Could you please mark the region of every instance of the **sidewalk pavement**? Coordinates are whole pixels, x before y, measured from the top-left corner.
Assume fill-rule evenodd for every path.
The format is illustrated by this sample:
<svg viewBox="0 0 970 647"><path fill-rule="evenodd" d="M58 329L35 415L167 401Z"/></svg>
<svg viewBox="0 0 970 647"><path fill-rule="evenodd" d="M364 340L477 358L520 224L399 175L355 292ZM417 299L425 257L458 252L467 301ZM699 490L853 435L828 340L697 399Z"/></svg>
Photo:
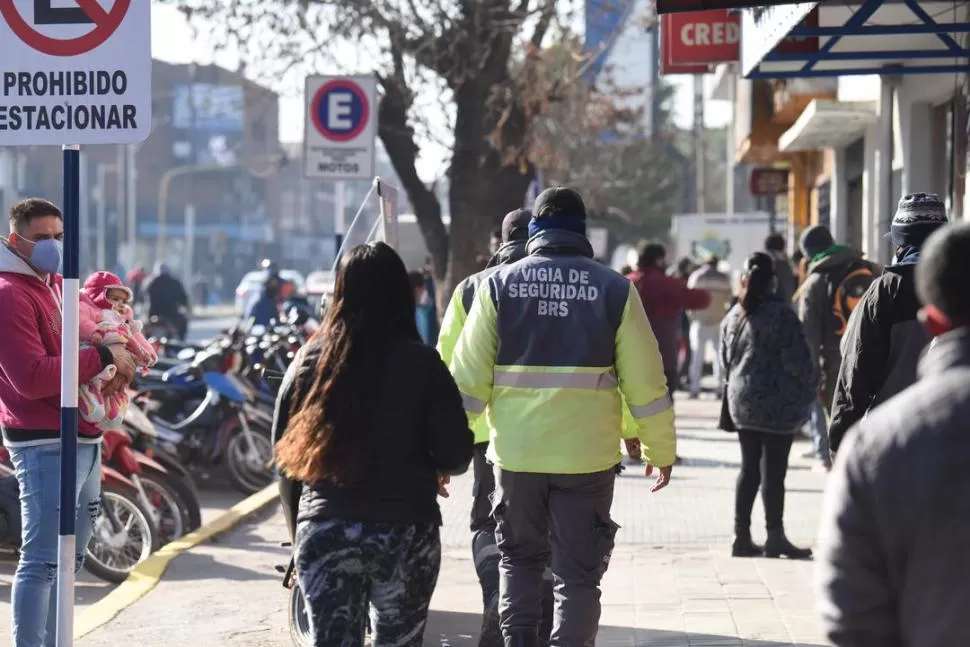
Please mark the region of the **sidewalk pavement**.
<svg viewBox="0 0 970 647"><path fill-rule="evenodd" d="M678 401L681 465L675 468L671 487L659 494L648 493L651 481L633 466L618 479L613 515L622 528L603 587L603 612L597 645L650 645L655 647L825 645L817 626L810 583L811 562L730 558L734 487L739 458L735 437L714 429L718 410L716 401ZM148 647L197 644L212 647L290 647L286 613L287 594L272 566L287 560L288 552L277 545L287 535L280 513L272 507L215 541L198 547L175 559L159 586L108 624L78 641L78 647L105 647L126 644ZM468 474L452 482L450 499L442 500L444 557L424 645L477 645L481 600L470 552L467 523L472 483ZM811 463L799 457L808 445L799 442L793 450L785 518L792 541L809 544L814 535L825 476L811 471ZM756 510L755 534L763 537L762 515Z"/></svg>

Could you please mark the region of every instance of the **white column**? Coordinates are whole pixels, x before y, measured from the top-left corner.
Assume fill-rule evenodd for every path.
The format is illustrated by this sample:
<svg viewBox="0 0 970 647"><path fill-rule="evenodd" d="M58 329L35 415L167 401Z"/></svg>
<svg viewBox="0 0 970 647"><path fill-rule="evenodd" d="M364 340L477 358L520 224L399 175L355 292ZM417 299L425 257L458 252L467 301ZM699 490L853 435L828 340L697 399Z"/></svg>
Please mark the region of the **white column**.
<svg viewBox="0 0 970 647"><path fill-rule="evenodd" d="M870 256L872 260L882 263L888 263L891 259L890 246L884 235L888 230L894 209L892 185L894 122L893 111L895 100L895 88L889 79L883 76L881 83L878 112L879 116L876 126L875 157L873 170L874 174L874 202L870 222L872 250Z"/></svg>
<svg viewBox="0 0 970 647"><path fill-rule="evenodd" d="M867 128L864 140L864 168L862 181L863 189L863 198L861 231L862 251L868 258L875 258L876 253L874 240L877 235L874 223L878 220L875 215L877 186L876 173L876 155L877 125Z"/></svg>
<svg viewBox="0 0 970 647"><path fill-rule="evenodd" d="M846 243L848 224L848 193L846 159L845 148L834 148L833 153L833 164L830 179L830 219L831 231L836 242L842 244Z"/></svg>
<svg viewBox="0 0 970 647"><path fill-rule="evenodd" d="M902 194L931 191L934 184L932 180L933 165L932 108L929 103L904 101L897 101L898 119L897 141L899 150L897 151L895 168L902 169Z"/></svg>

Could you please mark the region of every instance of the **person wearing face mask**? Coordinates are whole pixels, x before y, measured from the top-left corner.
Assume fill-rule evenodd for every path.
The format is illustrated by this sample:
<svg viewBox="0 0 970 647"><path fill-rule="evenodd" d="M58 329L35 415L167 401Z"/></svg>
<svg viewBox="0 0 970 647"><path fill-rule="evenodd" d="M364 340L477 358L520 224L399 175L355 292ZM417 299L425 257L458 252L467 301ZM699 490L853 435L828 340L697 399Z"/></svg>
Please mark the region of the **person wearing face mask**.
<svg viewBox="0 0 970 647"><path fill-rule="evenodd" d="M56 579L50 567L58 561L59 477L60 449L62 277L58 274L64 225L61 212L54 204L42 199L28 199L15 204L9 212L9 236L0 240L0 357L0 429L5 447L9 450L20 488L22 523L22 547L11 593L12 641L13 647L40 647L54 644L56 609ZM76 569L80 568L100 503L100 429L94 424L78 420L77 478ZM116 391L134 376L136 362L123 345L98 345L79 351L78 382L84 384L107 367L115 366L117 377L103 387L108 394Z"/></svg>
<svg viewBox="0 0 970 647"><path fill-rule="evenodd" d="M916 317L920 307L916 292L915 272L924 244L930 235L948 222L945 206L936 194L917 193L904 196L900 199L889 235L896 251L895 260L873 283L858 304L841 341L842 360L832 403L832 416L829 429L829 444L832 452L837 452L846 432L870 410L915 382L919 360L929 339Z"/></svg>

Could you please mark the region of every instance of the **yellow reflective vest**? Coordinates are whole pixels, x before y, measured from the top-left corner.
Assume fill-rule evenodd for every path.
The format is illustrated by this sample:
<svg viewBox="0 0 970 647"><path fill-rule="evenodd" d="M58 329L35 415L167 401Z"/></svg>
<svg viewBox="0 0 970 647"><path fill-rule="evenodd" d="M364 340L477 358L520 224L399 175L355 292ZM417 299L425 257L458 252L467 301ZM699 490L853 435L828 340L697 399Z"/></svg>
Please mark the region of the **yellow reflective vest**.
<svg viewBox="0 0 970 647"><path fill-rule="evenodd" d="M548 473L589 473L611 469L622 459L619 449L625 402L630 407L625 436L640 438L645 459L658 467L672 465L676 454L673 407L667 389L658 345L636 290L626 278L592 260L588 240L576 233L552 230L539 233L529 241L530 257L490 274L479 288L451 356L451 369L461 391L472 425L485 416L490 432L489 460L509 471Z"/></svg>

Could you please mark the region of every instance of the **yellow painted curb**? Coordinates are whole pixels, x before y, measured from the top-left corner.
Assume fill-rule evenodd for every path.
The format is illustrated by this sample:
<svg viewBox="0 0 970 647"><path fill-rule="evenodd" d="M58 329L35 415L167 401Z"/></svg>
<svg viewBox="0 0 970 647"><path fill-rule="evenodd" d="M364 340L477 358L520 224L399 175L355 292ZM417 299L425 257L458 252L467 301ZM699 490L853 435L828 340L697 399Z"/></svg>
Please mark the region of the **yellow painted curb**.
<svg viewBox="0 0 970 647"><path fill-rule="evenodd" d="M83 611L75 621L74 639L78 639L111 621L114 617L148 593L158 584L171 561L179 555L223 532L231 529L245 518L278 499L279 494L278 485L274 483L230 508L216 519L179 539L164 546L134 568L129 577L112 592Z"/></svg>

